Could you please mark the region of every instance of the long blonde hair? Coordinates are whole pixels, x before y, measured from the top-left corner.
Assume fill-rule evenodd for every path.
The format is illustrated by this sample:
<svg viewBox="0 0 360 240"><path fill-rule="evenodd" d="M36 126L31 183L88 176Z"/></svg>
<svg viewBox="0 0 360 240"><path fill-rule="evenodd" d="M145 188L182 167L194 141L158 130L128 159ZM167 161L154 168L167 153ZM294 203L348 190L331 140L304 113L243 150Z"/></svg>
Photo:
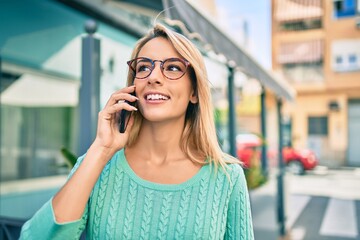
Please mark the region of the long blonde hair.
<svg viewBox="0 0 360 240"><path fill-rule="evenodd" d="M149 41L158 37L162 37L168 40L182 57L186 59L190 64L190 75L193 89L199 101L195 104L189 103L186 113L184 130L181 141L181 147L191 160L202 165L208 163L214 165L216 169L220 166L225 169L227 163L239 163L238 160L223 152L220 147L217 139L216 130L214 122L213 109L209 84L204 61L200 52L193 43L181 34L173 31L161 24L157 24L150 32L138 41L132 53L131 59L135 59L144 45ZM136 142L140 129L143 117L139 111L134 114L134 124L131 130L129 140L127 145L130 146ZM134 76L129 72L127 82L128 85L133 85Z"/></svg>

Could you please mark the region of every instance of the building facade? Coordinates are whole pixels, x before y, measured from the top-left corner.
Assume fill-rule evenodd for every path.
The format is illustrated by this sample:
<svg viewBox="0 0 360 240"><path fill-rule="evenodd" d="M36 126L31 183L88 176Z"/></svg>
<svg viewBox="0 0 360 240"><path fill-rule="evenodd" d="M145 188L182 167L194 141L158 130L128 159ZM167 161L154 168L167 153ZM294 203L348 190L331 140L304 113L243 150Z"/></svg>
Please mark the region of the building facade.
<svg viewBox="0 0 360 240"><path fill-rule="evenodd" d="M360 141L357 137L360 133L360 29L359 24L360 12L359 8L360 2L355 0L272 0L272 64L273 70L284 77L297 91L296 101L285 105L284 113L288 118L287 124L291 130L291 143L297 148L310 148L318 155L321 165L332 166L360 166Z"/></svg>

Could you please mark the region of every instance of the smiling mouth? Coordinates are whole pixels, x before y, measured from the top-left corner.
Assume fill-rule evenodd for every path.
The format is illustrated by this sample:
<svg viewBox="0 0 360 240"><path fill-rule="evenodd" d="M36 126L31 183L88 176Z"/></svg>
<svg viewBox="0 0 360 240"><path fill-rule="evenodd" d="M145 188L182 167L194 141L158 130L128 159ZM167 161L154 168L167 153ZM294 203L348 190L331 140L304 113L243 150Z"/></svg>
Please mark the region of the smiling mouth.
<svg viewBox="0 0 360 240"><path fill-rule="evenodd" d="M159 94L149 94L145 96L145 99L149 101L151 100L155 101L153 100L167 100L171 99L167 96Z"/></svg>

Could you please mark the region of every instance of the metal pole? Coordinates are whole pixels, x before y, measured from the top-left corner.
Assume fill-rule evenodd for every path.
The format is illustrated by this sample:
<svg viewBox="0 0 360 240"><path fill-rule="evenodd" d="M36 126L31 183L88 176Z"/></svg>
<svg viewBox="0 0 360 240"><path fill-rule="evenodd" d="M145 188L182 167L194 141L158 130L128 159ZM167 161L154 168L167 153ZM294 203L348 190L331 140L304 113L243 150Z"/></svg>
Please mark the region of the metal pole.
<svg viewBox="0 0 360 240"><path fill-rule="evenodd" d="M229 136L230 154L235 157L236 157L236 123L235 102L235 92L234 77L234 73L235 63L233 62L229 62L228 65L229 76L228 77L228 91L229 111L229 116L228 114L229 120L229 126L228 124L229 130Z"/></svg>
<svg viewBox="0 0 360 240"><path fill-rule="evenodd" d="M261 149L262 149L261 154L261 162L262 172L265 177L269 176L268 175L268 171L267 154L267 145L266 138L267 140L266 127L266 101L265 103L266 97L266 91L264 87L262 85L262 91L260 96L261 104L261 132L263 140L263 143Z"/></svg>
<svg viewBox="0 0 360 240"><path fill-rule="evenodd" d="M1 92L3 87L2 78L2 56L0 53L0 90Z"/></svg>
<svg viewBox="0 0 360 240"><path fill-rule="evenodd" d="M278 215L279 233L280 236L283 237L286 235L285 215L284 198L284 178L283 180L285 168L282 152L283 146L283 137L282 116L282 101L279 97L279 99L277 99L277 115L278 121L279 135L278 162L278 167L277 186L278 193L277 204Z"/></svg>
<svg viewBox="0 0 360 240"><path fill-rule="evenodd" d="M100 110L100 40L93 36L97 29L97 25L95 21L89 20L85 23L85 31L89 34L82 38L82 70L81 85L79 95L79 125L80 129L79 134L79 154L85 153L94 139L96 135L97 121L98 113Z"/></svg>

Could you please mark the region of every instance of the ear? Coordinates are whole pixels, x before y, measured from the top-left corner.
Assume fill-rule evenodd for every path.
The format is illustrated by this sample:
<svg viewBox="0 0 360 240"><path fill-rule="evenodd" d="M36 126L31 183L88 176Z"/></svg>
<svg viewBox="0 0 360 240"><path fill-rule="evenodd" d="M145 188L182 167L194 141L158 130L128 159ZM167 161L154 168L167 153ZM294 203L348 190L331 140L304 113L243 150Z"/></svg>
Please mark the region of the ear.
<svg viewBox="0 0 360 240"><path fill-rule="evenodd" d="M198 103L198 98L196 94L195 93L194 91L190 97L189 101L194 104Z"/></svg>

